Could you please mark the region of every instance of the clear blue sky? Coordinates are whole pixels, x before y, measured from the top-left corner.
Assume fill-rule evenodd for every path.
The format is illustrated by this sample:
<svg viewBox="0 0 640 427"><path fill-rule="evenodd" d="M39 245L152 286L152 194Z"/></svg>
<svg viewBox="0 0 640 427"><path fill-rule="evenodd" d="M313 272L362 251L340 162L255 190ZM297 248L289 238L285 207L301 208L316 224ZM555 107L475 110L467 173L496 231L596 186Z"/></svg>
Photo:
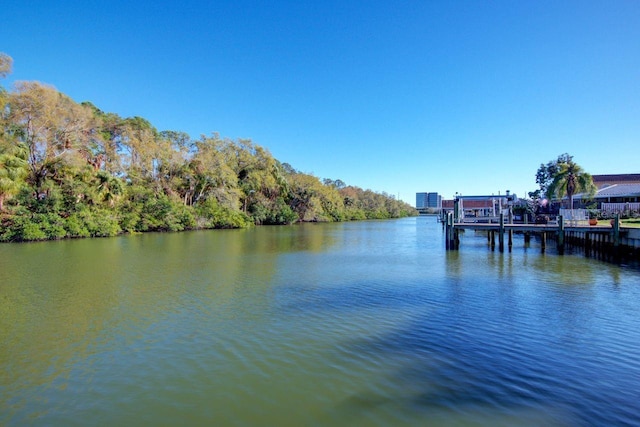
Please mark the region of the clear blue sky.
<svg viewBox="0 0 640 427"><path fill-rule="evenodd" d="M640 1L477 1L243 1L26 1L5 0L0 11L0 50L14 57L14 72L3 84L10 87L14 80L37 80L50 84L79 102L89 100L105 111L147 118L160 130L181 130L195 138L215 131L229 138L248 138L270 150L277 159L305 172L396 195L414 205L416 191L437 191L447 199L456 192L469 195L512 191L521 196L534 189L537 166L567 152L591 174L640 173Z"/></svg>

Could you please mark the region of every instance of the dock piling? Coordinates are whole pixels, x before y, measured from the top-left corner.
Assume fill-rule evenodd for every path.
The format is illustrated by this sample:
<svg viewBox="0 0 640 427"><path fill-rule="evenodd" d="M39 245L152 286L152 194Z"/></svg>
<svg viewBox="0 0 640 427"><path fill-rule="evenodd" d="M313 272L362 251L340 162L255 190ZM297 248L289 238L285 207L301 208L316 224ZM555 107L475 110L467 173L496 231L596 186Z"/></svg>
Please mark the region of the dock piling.
<svg viewBox="0 0 640 427"><path fill-rule="evenodd" d="M565 245L565 234L564 219L562 215L558 215L558 228L557 243L557 247L558 253L562 254L564 253Z"/></svg>
<svg viewBox="0 0 640 427"><path fill-rule="evenodd" d="M532 235L540 236L541 253L545 253L547 246L547 238L555 240L558 254L569 252L574 253L576 248L581 248L587 256L605 256L614 259L630 256L636 257L640 252L638 244L640 240L637 235L627 228L621 227L619 214L611 222L611 226L591 226L567 222L563 216L559 216L556 224L551 222L542 224L505 224L507 216L504 212L499 215L499 223L475 221L471 219L466 221L461 218L456 222L454 212L449 211L443 224L444 228L445 245L447 250L458 250L460 243L459 233L469 230L481 231L486 234L488 248L495 252L496 242L496 233L498 233L498 247L501 253L505 251L505 232L508 232L508 245L510 253L514 242L513 235L519 233L524 235L525 248L529 247Z"/></svg>
<svg viewBox="0 0 640 427"><path fill-rule="evenodd" d="M504 252L504 233L505 229L504 224L504 214L500 212L499 221L499 237L498 235L499 241L499 250L500 252Z"/></svg>

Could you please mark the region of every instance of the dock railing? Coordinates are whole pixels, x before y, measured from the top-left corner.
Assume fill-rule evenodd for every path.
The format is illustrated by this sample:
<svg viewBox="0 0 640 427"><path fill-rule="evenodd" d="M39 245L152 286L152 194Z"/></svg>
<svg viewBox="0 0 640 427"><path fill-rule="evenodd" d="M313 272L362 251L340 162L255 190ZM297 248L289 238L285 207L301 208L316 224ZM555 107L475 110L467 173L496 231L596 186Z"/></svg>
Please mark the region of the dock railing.
<svg viewBox="0 0 640 427"><path fill-rule="evenodd" d="M621 214L627 212L627 213L634 212L640 212L640 203L632 203L629 202L625 203L601 203L601 210L603 213L612 214L619 213Z"/></svg>
<svg viewBox="0 0 640 427"><path fill-rule="evenodd" d="M466 223L499 223L499 217L497 216L480 216L478 217L466 216L459 222Z"/></svg>
<svg viewBox="0 0 640 427"><path fill-rule="evenodd" d="M564 219L565 224L568 226L584 226L588 225L589 217L588 211L585 209L560 209L559 213Z"/></svg>

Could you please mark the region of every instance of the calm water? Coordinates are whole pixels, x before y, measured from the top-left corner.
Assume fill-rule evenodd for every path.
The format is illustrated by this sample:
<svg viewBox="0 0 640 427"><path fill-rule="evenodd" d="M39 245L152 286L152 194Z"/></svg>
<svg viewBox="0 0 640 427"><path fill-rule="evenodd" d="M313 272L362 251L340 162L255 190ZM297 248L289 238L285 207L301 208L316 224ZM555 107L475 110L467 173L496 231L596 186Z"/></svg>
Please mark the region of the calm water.
<svg viewBox="0 0 640 427"><path fill-rule="evenodd" d="M402 220L255 228L251 230L138 235L104 239L0 245L0 426L214 425L219 426L483 426L569 426L640 425L640 274L637 270L570 255L541 254L535 241L527 249L517 236L512 253L490 252L484 236L466 233L459 252L445 252L441 229L434 218L422 217Z"/></svg>

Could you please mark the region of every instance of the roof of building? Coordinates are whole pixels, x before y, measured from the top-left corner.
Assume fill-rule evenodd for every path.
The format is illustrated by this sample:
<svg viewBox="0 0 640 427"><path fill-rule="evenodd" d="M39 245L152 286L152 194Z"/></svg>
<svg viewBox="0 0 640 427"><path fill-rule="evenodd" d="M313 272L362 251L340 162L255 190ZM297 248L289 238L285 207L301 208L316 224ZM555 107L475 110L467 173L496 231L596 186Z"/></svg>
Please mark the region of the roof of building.
<svg viewBox="0 0 640 427"><path fill-rule="evenodd" d="M635 184L619 184L607 185L600 188L595 194L594 198L615 197L640 197L640 183ZM581 199L585 193L581 193L574 196L574 199Z"/></svg>
<svg viewBox="0 0 640 427"><path fill-rule="evenodd" d="M489 199L477 200L470 200L464 199L462 202L462 207L465 209L478 209L491 208L493 207L493 203L492 199L488 198ZM454 200L442 200L442 208L454 208Z"/></svg>
<svg viewBox="0 0 640 427"><path fill-rule="evenodd" d="M618 184L640 184L640 174L607 174L603 175L592 175L593 183L599 188L609 185Z"/></svg>
<svg viewBox="0 0 640 427"><path fill-rule="evenodd" d="M471 200L476 200L480 201L489 200L489 201L493 200L497 203L499 199L506 202L508 197L510 197L514 200L517 200L518 198L516 194L508 194L510 195L502 194L496 195L460 195L456 197L463 200L466 203ZM451 200L453 199L448 199Z"/></svg>
<svg viewBox="0 0 640 427"><path fill-rule="evenodd" d="M458 198L461 199L464 209L473 209L492 208L495 202L496 203L506 204L510 196L514 202L518 200L517 194L499 194L497 195L459 195ZM454 200L449 200L442 200L442 208L454 208Z"/></svg>

